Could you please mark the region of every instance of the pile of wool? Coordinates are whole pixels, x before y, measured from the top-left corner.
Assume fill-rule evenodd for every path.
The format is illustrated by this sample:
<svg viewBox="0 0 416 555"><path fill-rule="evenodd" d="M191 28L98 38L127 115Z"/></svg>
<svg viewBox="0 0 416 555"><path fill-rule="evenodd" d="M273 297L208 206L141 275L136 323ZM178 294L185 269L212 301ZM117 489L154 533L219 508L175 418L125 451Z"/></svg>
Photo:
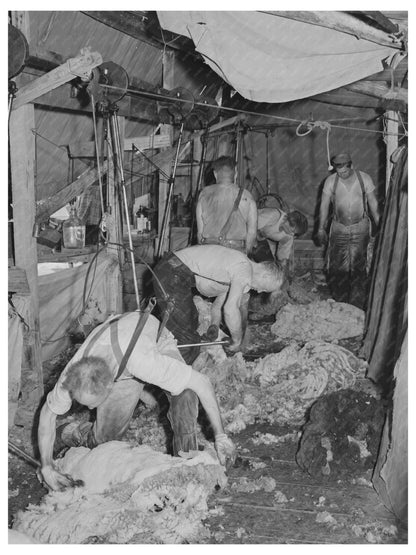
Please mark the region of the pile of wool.
<svg viewBox="0 0 416 555"><path fill-rule="evenodd" d="M362 335L364 330L364 311L352 305L341 303L329 299L324 301L313 302L305 305L296 305L288 304L281 308L277 314L275 322L271 328L272 333L281 338L304 342L315 339L330 341Z"/></svg>
<svg viewBox="0 0 416 555"><path fill-rule="evenodd" d="M84 481L84 486L60 492L50 492L39 506L29 505L27 510L19 512L15 520L14 529L33 537L40 543L76 544L83 543L178 543L191 542L209 534L201 522L208 514L207 499L216 487L224 487L227 482L225 474L214 452L207 449L192 459L183 459L156 452L147 446L133 447L124 442L113 441L101 445L92 450L82 447L69 449L64 458L57 461L60 471Z"/></svg>
<svg viewBox="0 0 416 555"><path fill-rule="evenodd" d="M364 377L366 363L341 346L319 341L310 341L301 348L296 344L291 344L279 353L271 354L253 363L245 362L240 352L219 365L204 368L203 372L209 376L214 386L219 402L226 432L235 433L256 422L262 422L297 425L304 422L305 412L320 395L353 386L358 377Z"/></svg>

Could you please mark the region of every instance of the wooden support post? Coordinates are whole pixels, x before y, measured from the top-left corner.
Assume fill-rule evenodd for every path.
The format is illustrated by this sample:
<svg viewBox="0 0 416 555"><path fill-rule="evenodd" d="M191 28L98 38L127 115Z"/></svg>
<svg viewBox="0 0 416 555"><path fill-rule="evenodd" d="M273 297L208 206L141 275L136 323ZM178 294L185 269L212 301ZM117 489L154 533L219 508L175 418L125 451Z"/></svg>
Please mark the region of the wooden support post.
<svg viewBox="0 0 416 555"><path fill-rule="evenodd" d="M386 126L387 130L386 141L386 193L389 186L392 168L393 164L392 165L391 157L393 153L398 147L398 133L399 129L398 116L397 112L388 110L385 115L386 120L387 124Z"/></svg>
<svg viewBox="0 0 416 555"><path fill-rule="evenodd" d="M23 354L21 390L22 394L22 405L32 416L43 394L43 380L39 312L38 280L37 269L37 244L33 234L35 219L35 198L34 165L35 156L34 137L32 130L35 126L33 105L25 105L11 113L10 120L10 161L11 167L15 261L16 265L25 271L29 287L31 300L28 321L29 329Z"/></svg>
<svg viewBox="0 0 416 555"><path fill-rule="evenodd" d="M33 416L44 393L41 348L37 262L37 244L33 234L35 219L35 179L34 175L35 147L35 139L32 131L35 127L34 110L33 105L25 105L10 113L9 130L10 166L12 186L13 220L13 232L15 259L15 265L22 269L26 274L29 290L30 300L27 316L28 327L24 339L20 379L20 391L21 395L18 412L14 420L32 432ZM12 21L15 26L22 31L28 41L30 40L29 12L12 12ZM21 76L17 76L16 82L18 89L21 83Z"/></svg>
<svg viewBox="0 0 416 555"><path fill-rule="evenodd" d="M111 210L111 214L107 221L107 229L111 243L118 243L120 238L117 229L117 218L119 217L118 200L115 187L113 149L110 139L107 143L107 185L109 208ZM118 255L120 248L111 244L107 246L107 253L111 256L118 258Z"/></svg>
<svg viewBox="0 0 416 555"><path fill-rule="evenodd" d="M168 159L160 166L163 173L159 172L158 210L158 239L161 239L162 226L164 218L166 219L166 229L169 230L165 234L165 238L164 243L161 248L156 250L162 254L169 249L170 233L170 227L171 207L166 208L169 188L169 184L168 180L164 174L170 176L172 168L172 160ZM167 50L163 52L163 74L162 79L164 88L173 90L175 81L174 77L175 61L175 52ZM168 134L171 138L171 144L173 144L174 129L172 125L165 124L161 126L161 133Z"/></svg>

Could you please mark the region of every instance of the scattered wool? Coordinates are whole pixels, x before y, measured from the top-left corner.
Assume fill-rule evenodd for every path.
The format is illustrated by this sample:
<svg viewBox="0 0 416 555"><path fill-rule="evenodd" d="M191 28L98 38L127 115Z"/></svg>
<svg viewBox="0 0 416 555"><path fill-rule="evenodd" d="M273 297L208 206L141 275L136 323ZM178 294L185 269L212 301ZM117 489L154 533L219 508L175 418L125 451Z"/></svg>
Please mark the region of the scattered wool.
<svg viewBox="0 0 416 555"><path fill-rule="evenodd" d="M358 377L364 377L366 363L356 357L345 348L321 341L310 341L301 348L296 344L289 345L279 353L273 353L255 362L244 362L242 354L238 353L220 364L204 366L200 371L209 376L218 397L225 428L227 433L237 433L247 426L256 422L261 422L297 425L303 423L305 412L320 395L353 386Z"/></svg>
<svg viewBox="0 0 416 555"><path fill-rule="evenodd" d="M249 463L250 467L254 470L257 470L262 469L267 467L266 463L259 461L254 461L250 460Z"/></svg>
<svg viewBox="0 0 416 555"><path fill-rule="evenodd" d="M285 443L283 442L288 441L295 441L298 437L298 432L290 433L286 434L282 436L278 436L268 433L263 434L259 432L255 432L254 437L250 440L256 445L265 444L265 445Z"/></svg>
<svg viewBox="0 0 416 555"><path fill-rule="evenodd" d="M271 332L280 338L305 342L315 339L329 341L362 335L364 331L364 311L352 305L336 302L330 299L329 300L313 302L305 305L298 305L288 304L281 308L276 315L276 321L271 327Z"/></svg>
<svg viewBox="0 0 416 555"><path fill-rule="evenodd" d="M208 515L207 497L217 485L223 488L227 481L223 468L219 464L214 451L205 450L193 459L187 460L159 453L146 446L132 447L124 442L112 441L91 450L82 447L70 449L59 463L61 471L84 480L85 486L67 490L63 492L50 492L39 506L30 505L27 510L17 513L14 529L30 535L42 543L89 543L88 538L100 536L108 543L179 543L193 541L207 533L201 521Z"/></svg>
<svg viewBox="0 0 416 555"><path fill-rule="evenodd" d="M274 503L277 504L283 504L288 503L288 499L286 495L282 492L278 490L278 491L275 492L274 497Z"/></svg>
<svg viewBox="0 0 416 555"><path fill-rule="evenodd" d="M256 480L252 480L246 477L241 477L231 484L231 490L238 492L252 493L256 491L263 490L267 492L272 492L276 487L276 482L273 477L266 476L262 476Z"/></svg>
<svg viewBox="0 0 416 555"><path fill-rule="evenodd" d="M319 513L318 514L316 518L316 522L321 523L328 524L332 526L337 524L337 520L328 512L324 511Z"/></svg>

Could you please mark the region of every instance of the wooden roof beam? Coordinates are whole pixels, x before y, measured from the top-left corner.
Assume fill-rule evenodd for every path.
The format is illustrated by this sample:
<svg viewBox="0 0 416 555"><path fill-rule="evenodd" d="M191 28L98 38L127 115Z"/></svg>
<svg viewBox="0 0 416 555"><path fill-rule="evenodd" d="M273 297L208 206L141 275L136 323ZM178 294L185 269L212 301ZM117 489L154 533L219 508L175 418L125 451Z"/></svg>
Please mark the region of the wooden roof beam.
<svg viewBox="0 0 416 555"><path fill-rule="evenodd" d="M374 28L346 12L336 11L264 11L262 13L273 15L306 23L324 27L356 36L357 38L367 40L384 46L388 46L393 48L402 49L403 45L400 37L396 37L385 32Z"/></svg>
<svg viewBox="0 0 416 555"><path fill-rule="evenodd" d="M47 221L51 214L64 206L77 196L84 192L88 188L98 181L98 172L96 168L92 168L85 171L73 182L62 189L52 196L36 202L36 208L35 223L39 224L45 221ZM107 172L107 167L103 167L100 172L103 177Z"/></svg>
<svg viewBox="0 0 416 555"><path fill-rule="evenodd" d="M16 97L13 103L13 110L25 104L32 102L39 97L64 84L72 80L75 76L84 77L88 77L93 69L102 63L102 58L100 54L85 48L81 52L79 56L70 59L60 66L54 69L18 90Z"/></svg>

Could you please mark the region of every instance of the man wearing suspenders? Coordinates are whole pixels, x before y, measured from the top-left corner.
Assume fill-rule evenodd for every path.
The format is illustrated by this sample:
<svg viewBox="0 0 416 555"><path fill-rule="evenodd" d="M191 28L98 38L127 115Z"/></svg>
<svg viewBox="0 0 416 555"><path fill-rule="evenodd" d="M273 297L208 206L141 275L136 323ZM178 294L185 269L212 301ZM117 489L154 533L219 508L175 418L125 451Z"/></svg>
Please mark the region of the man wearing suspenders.
<svg viewBox="0 0 416 555"><path fill-rule="evenodd" d="M333 297L336 301L349 303L361 308L365 308L367 292L367 249L371 233L371 227L369 211L375 225L378 226L379 220L378 202L375 193L375 187L369 174L353 169L351 156L347 153L342 153L333 157L331 161L336 171L325 180L320 207L319 220L318 241L322 244L328 243L327 255L328 269L328 283ZM329 234L329 243L325 228L331 203L333 212L332 221Z"/></svg>
<svg viewBox="0 0 416 555"><path fill-rule="evenodd" d="M221 156L212 165L216 180L216 184L205 187L200 193L196 208L196 216L199 244L217 244L249 254L255 244L257 231L257 209L256 204L251 194L248 190L238 187L235 183L235 162L231 157Z"/></svg>
<svg viewBox="0 0 416 555"><path fill-rule="evenodd" d="M224 431L217 400L210 380L185 363L178 349L173 335L165 328L159 332L159 321L147 311L136 311L112 317L94 329L61 374L53 390L49 393L40 413L38 432L38 443L41 463L40 478L50 489L59 490L76 485L71 476L61 474L54 465L53 450L56 437L56 417L68 412L74 401L97 411L95 422L84 422L74 421L62 426L59 437L65 445L94 447L111 440L120 440L127 430L135 408L140 399L145 383L153 384L165 391L170 403L168 415L173 431L173 455L189 457L198 450L197 430L198 405L200 401L210 421L214 433L216 450L221 464L235 460L235 447Z"/></svg>

